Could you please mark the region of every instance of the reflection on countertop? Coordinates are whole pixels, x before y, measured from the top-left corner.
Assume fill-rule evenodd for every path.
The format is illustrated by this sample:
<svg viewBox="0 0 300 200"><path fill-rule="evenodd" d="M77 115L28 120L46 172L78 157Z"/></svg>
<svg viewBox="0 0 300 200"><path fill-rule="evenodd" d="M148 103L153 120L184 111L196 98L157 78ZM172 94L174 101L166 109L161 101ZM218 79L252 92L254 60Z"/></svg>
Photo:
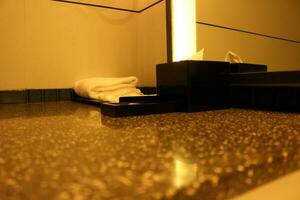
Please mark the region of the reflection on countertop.
<svg viewBox="0 0 300 200"><path fill-rule="evenodd" d="M119 118L112 118L100 115L99 108L72 102L17 105L0 105L0 199L153 199L228 199L296 170L300 168L300 114L235 109L192 113L177 113Z"/></svg>

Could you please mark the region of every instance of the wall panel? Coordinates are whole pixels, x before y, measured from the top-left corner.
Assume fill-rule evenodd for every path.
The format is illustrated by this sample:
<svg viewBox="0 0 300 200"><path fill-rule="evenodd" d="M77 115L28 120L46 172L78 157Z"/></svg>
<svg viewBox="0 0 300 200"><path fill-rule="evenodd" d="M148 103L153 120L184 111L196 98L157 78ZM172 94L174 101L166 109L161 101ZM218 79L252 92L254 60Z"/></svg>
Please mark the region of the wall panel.
<svg viewBox="0 0 300 200"><path fill-rule="evenodd" d="M293 43L261 37L244 33L241 33L228 30L205 26L199 25L197 27L198 38L197 39L197 45L199 49L205 48L205 52L204 57L205 60L224 60L226 54L228 50L238 53L244 62L253 63L260 63L269 65L269 70L273 71L292 70L300 70L300 58L299 54L300 50L300 45Z"/></svg>
<svg viewBox="0 0 300 200"><path fill-rule="evenodd" d="M227 1L205 0L197 0L197 49L205 48L205 59L214 60L224 60L227 51L231 50L240 55L245 62L259 63L268 64L270 70L300 70L300 60L299 56L300 50L300 30L298 24L300 17L300 2L293 0L280 0L252 1L248 0L244 1L232 0ZM208 25L202 24L207 22ZM252 32L246 33L242 31Z"/></svg>
<svg viewBox="0 0 300 200"><path fill-rule="evenodd" d="M25 61L25 51L24 47L25 43L24 35L25 27L24 17L25 13L24 1L16 0L2 0L0 3L0 89L3 88L11 87L11 84L20 85L24 84L27 80L27 70L24 65Z"/></svg>
<svg viewBox="0 0 300 200"><path fill-rule="evenodd" d="M78 5L47 0L1 0L0 5L0 29L1 33L0 42L0 90L46 88L70 88L76 80L97 76L111 77L116 76L142 76L140 85L154 84L153 66L159 61L163 60L165 48L165 39L164 24L165 18L164 1L142 13L135 13ZM143 4L133 0L123 1L111 0L105 2L111 6L132 8L150 4L156 1L145 0ZM143 76L150 70L152 74L148 76ZM151 40L156 41L153 47ZM142 61L138 56L147 59ZM156 19L157 24L150 20ZM147 50L147 56L143 55Z"/></svg>
<svg viewBox="0 0 300 200"><path fill-rule="evenodd" d="M271 35L300 41L300 31L299 26L300 12L300 1L296 0L265 0L261 1L245 0L242 1L238 0L229 0L225 1L215 0L197 0L197 21L205 22L230 27L262 33L267 35Z"/></svg>
<svg viewBox="0 0 300 200"><path fill-rule="evenodd" d="M137 55L138 59L139 75L141 82L143 86L156 86L156 64L167 62L166 26L165 13L165 3L163 2L156 6L142 13L138 17L138 51Z"/></svg>

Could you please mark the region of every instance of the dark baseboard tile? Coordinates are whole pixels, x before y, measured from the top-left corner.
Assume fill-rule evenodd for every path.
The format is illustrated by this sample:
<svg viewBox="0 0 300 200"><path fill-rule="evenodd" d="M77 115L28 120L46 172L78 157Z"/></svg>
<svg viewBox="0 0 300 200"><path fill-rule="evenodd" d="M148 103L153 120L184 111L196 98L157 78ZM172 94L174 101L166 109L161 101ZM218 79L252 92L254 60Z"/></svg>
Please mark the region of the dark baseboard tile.
<svg viewBox="0 0 300 200"><path fill-rule="evenodd" d="M0 104L5 104L24 103L31 103L61 101L65 101L72 100L73 93L73 89L30 89L28 90L24 90L4 91L0 91Z"/></svg>
<svg viewBox="0 0 300 200"><path fill-rule="evenodd" d="M43 97L43 90L39 90L37 89L35 90L28 90L28 102L33 103L38 102L42 102L43 100L42 95Z"/></svg>
<svg viewBox="0 0 300 200"><path fill-rule="evenodd" d="M31 103L48 102L63 101L67 101L74 100L75 94L72 88L67 88L65 89L36 89L22 90L4 91L0 91L0 104L8 104L27 103ZM156 87L139 87L142 93L147 94L155 94L156 92Z"/></svg>
<svg viewBox="0 0 300 200"><path fill-rule="evenodd" d="M27 96L27 91L23 90L25 91L0 91L0 104L13 103L26 103L28 95Z"/></svg>
<svg viewBox="0 0 300 200"><path fill-rule="evenodd" d="M61 101L65 101L72 100L74 93L73 89L59 89L58 92L58 99Z"/></svg>

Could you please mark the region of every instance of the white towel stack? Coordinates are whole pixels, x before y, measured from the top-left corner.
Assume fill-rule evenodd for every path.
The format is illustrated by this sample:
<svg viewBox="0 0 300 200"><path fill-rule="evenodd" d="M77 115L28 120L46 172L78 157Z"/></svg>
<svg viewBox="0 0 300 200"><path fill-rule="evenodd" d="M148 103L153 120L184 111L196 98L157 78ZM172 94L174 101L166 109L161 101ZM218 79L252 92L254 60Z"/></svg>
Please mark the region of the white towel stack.
<svg viewBox="0 0 300 200"><path fill-rule="evenodd" d="M89 98L112 103L119 103L119 98L125 96L141 96L143 95L140 90L136 88L138 80L136 77L130 76L131 77L113 78L107 78L99 77L91 78L80 80L76 82L75 81L74 88L73 88L76 93L77 94L82 97Z"/></svg>

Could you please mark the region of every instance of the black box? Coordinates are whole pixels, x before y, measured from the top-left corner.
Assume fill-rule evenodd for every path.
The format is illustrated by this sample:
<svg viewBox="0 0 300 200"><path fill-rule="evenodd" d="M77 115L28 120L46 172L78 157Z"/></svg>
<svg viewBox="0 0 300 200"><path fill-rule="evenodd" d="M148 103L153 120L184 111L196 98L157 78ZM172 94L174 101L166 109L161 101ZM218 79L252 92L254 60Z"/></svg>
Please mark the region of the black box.
<svg viewBox="0 0 300 200"><path fill-rule="evenodd" d="M272 72L262 72L240 73L234 73L230 74L230 86L241 86L246 87L244 86L275 87L300 87L300 71L276 71Z"/></svg>
<svg viewBox="0 0 300 200"><path fill-rule="evenodd" d="M300 93L300 71L278 71L276 72L262 72L240 73L234 73L230 75L231 101L233 107L245 107L252 108L265 109L277 111L283 111L300 112L300 103L299 99Z"/></svg>
<svg viewBox="0 0 300 200"><path fill-rule="evenodd" d="M178 110L190 112L197 111L229 108L229 82L230 64L226 62L208 61L183 61L179 62L175 62L171 63L159 64L156 67L157 88L158 96L174 100L179 102L180 107Z"/></svg>
<svg viewBox="0 0 300 200"><path fill-rule="evenodd" d="M164 101L162 102L155 102L133 103L129 103L125 102L116 104L108 103L102 103L101 106L101 113L108 116L115 117L122 117L136 115L141 115L158 114L163 113L176 112L178 107L177 102L173 101Z"/></svg>
<svg viewBox="0 0 300 200"><path fill-rule="evenodd" d="M267 70L267 65L254 64L244 63L231 63L230 66L231 70L230 68L231 73L235 73L252 72L266 72Z"/></svg>

